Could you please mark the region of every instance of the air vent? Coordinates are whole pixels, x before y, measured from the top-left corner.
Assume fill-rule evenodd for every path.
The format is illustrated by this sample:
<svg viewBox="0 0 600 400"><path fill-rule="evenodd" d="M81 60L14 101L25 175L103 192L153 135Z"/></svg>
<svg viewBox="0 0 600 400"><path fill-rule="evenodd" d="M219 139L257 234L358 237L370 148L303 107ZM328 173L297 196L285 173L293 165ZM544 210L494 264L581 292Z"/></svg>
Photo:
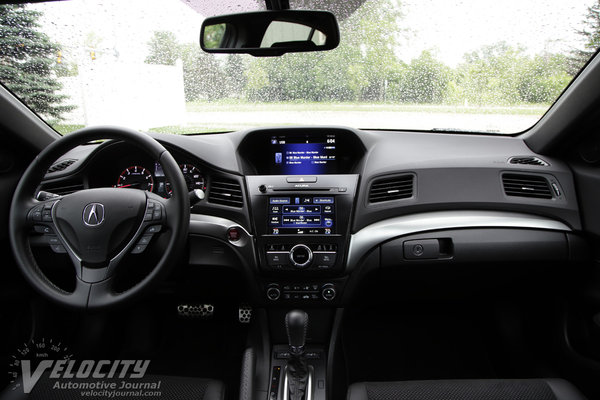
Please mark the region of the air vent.
<svg viewBox="0 0 600 400"><path fill-rule="evenodd" d="M78 160L72 159L65 159L67 160L62 160L54 164L48 169L47 173L52 173L64 170L70 166Z"/></svg>
<svg viewBox="0 0 600 400"><path fill-rule="evenodd" d="M371 185L369 193L369 203L375 203L403 199L413 197L414 175L399 175L401 176L388 177L375 180Z"/></svg>
<svg viewBox="0 0 600 400"><path fill-rule="evenodd" d="M550 199L553 197L550 186L547 179L541 176L517 174L504 174L502 177L502 181L505 193L508 196L513 196L544 199Z"/></svg>
<svg viewBox="0 0 600 400"><path fill-rule="evenodd" d="M243 196L240 184L237 181L224 179L215 179L210 184L208 198L209 202L234 207L243 207Z"/></svg>
<svg viewBox="0 0 600 400"><path fill-rule="evenodd" d="M537 157L531 156L527 156L523 157L513 157L509 159L509 163L512 164L528 165L541 166L548 166L549 164L545 161Z"/></svg>
<svg viewBox="0 0 600 400"><path fill-rule="evenodd" d="M65 195L73 193L85 188L81 182L70 181L72 182L59 182L52 184L44 185L41 190L55 194L60 195Z"/></svg>

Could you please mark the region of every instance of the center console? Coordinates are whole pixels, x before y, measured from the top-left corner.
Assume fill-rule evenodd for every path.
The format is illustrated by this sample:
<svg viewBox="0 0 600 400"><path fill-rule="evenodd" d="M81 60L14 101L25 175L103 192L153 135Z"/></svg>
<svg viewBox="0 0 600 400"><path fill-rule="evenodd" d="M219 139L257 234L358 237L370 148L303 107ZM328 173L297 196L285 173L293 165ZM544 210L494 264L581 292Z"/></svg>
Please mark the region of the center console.
<svg viewBox="0 0 600 400"><path fill-rule="evenodd" d="M257 259L266 300L273 302L309 302L334 303L338 296L347 255L352 214L359 175L352 173L364 153L364 146L351 131L338 128L304 128L295 130L269 129L255 132L240 146L242 158L253 173L246 173L246 185L250 201Z"/></svg>
<svg viewBox="0 0 600 400"><path fill-rule="evenodd" d="M267 175L263 176L247 176L247 182L252 208L260 268L264 272L281 272L304 277L330 276L343 271L348 239L350 218L358 179L358 175L322 175L306 176Z"/></svg>

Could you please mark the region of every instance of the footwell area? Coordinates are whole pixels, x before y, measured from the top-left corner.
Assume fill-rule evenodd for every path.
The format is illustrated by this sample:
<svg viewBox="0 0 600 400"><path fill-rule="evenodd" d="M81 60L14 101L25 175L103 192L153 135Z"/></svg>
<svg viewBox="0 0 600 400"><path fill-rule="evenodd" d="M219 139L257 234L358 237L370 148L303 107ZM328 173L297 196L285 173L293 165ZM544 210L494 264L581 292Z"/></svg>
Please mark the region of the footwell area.
<svg viewBox="0 0 600 400"><path fill-rule="evenodd" d="M215 305L214 315L209 318L184 318L177 315L174 303L171 307L165 307L157 309L141 309L131 315L128 321L124 343L120 357L137 358L147 358L151 360L150 370L151 374L210 378L220 380L226 385L226 399L237 399L239 395L239 387L242 355L245 348L247 326L239 323L237 317L238 309L230 305Z"/></svg>
<svg viewBox="0 0 600 400"><path fill-rule="evenodd" d="M408 303L401 306L378 308L369 307L347 310L342 332L342 338L349 382L371 381L450 379L521 378L540 376L550 377L556 375L542 356L536 353L535 346L530 346L530 336L520 309L507 305L488 304L480 302L440 302L431 303Z"/></svg>

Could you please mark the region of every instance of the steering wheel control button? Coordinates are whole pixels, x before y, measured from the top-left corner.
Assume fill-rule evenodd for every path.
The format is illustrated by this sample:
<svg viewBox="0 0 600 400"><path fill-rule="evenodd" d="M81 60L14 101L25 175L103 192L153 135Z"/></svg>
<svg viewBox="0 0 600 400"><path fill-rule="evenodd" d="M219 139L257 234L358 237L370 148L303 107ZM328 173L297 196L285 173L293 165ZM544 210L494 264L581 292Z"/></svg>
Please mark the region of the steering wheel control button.
<svg viewBox="0 0 600 400"><path fill-rule="evenodd" d="M291 264L297 268L304 268L308 266L312 261L313 257L313 253L309 247L303 244L300 244L293 246L289 253L289 257Z"/></svg>
<svg viewBox="0 0 600 400"><path fill-rule="evenodd" d="M431 259L436 259L440 257L440 249L439 240L435 239L425 239L421 240L412 240L403 242L403 248L404 258L408 260Z"/></svg>
<svg viewBox="0 0 600 400"><path fill-rule="evenodd" d="M136 244L132 250L131 253L134 254L139 254L143 252L146 249L147 245L145 244Z"/></svg>
<svg viewBox="0 0 600 400"><path fill-rule="evenodd" d="M161 225L154 225L150 226L146 229L145 234L153 234L157 233L161 231Z"/></svg>
<svg viewBox="0 0 600 400"><path fill-rule="evenodd" d="M138 241L138 244L141 245L146 245L151 241L152 235L142 235Z"/></svg>
<svg viewBox="0 0 600 400"><path fill-rule="evenodd" d="M42 210L42 221L45 222L52 222L52 219L51 210L47 209L43 209L45 210Z"/></svg>
<svg viewBox="0 0 600 400"><path fill-rule="evenodd" d="M59 240L57 236L53 235L48 235L47 237L49 245L62 245L61 241Z"/></svg>
<svg viewBox="0 0 600 400"><path fill-rule="evenodd" d="M66 253L66 251L65 247L60 244L51 244L50 247L53 252L58 253Z"/></svg>
<svg viewBox="0 0 600 400"><path fill-rule="evenodd" d="M34 227L34 231L37 233L48 234L52 234L53 232L52 228L50 226L40 225L35 225Z"/></svg>

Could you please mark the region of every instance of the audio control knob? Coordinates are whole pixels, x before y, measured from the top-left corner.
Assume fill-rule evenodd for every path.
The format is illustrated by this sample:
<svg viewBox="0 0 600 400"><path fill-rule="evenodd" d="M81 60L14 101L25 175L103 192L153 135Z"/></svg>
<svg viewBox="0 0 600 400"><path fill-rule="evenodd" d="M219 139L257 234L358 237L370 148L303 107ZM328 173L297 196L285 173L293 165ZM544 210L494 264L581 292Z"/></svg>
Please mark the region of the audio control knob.
<svg viewBox="0 0 600 400"><path fill-rule="evenodd" d="M299 269L306 267L311 263L313 258L313 254L310 248L303 244L297 244L290 250L289 254L289 258L292 265Z"/></svg>

